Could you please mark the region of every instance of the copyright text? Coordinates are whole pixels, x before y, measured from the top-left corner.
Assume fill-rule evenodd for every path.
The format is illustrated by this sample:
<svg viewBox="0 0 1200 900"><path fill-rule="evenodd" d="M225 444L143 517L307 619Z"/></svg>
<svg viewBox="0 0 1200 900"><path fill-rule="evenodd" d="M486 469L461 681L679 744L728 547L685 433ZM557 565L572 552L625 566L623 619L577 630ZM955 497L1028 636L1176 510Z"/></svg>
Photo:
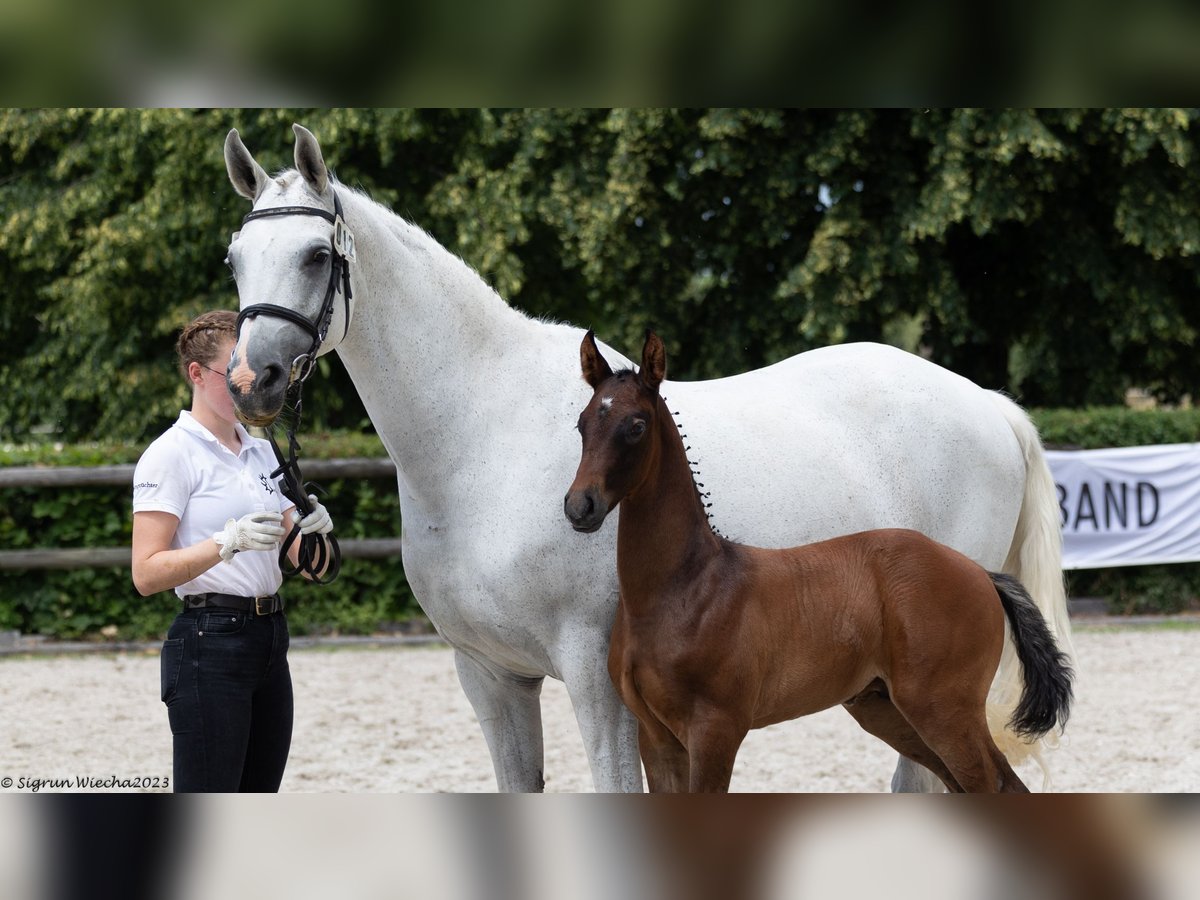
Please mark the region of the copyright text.
<svg viewBox="0 0 1200 900"><path fill-rule="evenodd" d="M48 777L20 776L15 779L9 776L0 777L0 789L7 790L26 791L34 793L45 790L170 790L170 778L163 776L144 776L130 777L113 775L101 776L90 776L76 775L64 777Z"/></svg>

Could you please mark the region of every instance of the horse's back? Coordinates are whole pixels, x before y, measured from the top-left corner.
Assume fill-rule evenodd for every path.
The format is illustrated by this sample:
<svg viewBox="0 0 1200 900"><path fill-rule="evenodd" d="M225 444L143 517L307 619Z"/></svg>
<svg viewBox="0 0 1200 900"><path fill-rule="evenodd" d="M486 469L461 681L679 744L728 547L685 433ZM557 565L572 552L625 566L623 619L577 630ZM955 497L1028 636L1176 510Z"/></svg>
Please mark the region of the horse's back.
<svg viewBox="0 0 1200 900"><path fill-rule="evenodd" d="M988 593L994 593L987 570L961 552L918 531L906 528L881 528L845 535L796 549L826 557L830 567L845 566L870 572L873 583L879 592L916 589L923 593L971 591L985 585ZM959 614L952 610L949 614L955 617Z"/></svg>
<svg viewBox="0 0 1200 900"><path fill-rule="evenodd" d="M865 683L875 676L891 677L886 661L894 659L898 648L906 648L913 658L939 658L965 646L985 647L998 658L1004 633L1002 608L987 570L960 552L913 529L888 528L867 530L791 548L776 550L749 547L744 555L762 578L765 616L769 629L801 631L808 645L842 649L843 663L853 658L862 667L857 676Z"/></svg>
<svg viewBox="0 0 1200 900"><path fill-rule="evenodd" d="M898 349L879 344L850 344L810 351L758 370L715 381L668 383L662 389L681 426L709 501L715 525L724 533L744 542L769 547L788 546L879 527L904 527L923 532L996 569L1005 561L1020 505L1025 463L1010 427L987 392L954 373Z"/></svg>

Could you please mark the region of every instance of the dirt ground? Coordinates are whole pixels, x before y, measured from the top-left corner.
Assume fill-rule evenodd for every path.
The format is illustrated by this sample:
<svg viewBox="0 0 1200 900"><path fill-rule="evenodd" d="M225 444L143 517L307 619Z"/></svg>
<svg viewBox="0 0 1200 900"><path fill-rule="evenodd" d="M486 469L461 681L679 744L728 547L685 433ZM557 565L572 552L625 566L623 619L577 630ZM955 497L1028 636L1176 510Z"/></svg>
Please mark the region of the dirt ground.
<svg viewBox="0 0 1200 900"><path fill-rule="evenodd" d="M393 646L292 648L291 658L297 709L291 758L281 789L292 792L475 792L495 790L492 766L474 715L458 685L451 652L443 646ZM1062 747L1051 755L1054 791L1152 792L1200 790L1200 712L1193 695L1200 678L1200 629L1194 625L1116 627L1081 624L1075 634L1081 665L1075 710ZM160 701L157 651L0 657L0 786L15 790L32 779L168 777L171 771L170 738L165 709ZM837 709L752 733L741 750L732 785L734 791L871 792L887 790L896 755L860 729L843 710ZM590 791L592 780L563 684L547 679L543 693L546 789L558 792ZM1027 765L1019 771L1034 790L1042 788L1040 771Z"/></svg>

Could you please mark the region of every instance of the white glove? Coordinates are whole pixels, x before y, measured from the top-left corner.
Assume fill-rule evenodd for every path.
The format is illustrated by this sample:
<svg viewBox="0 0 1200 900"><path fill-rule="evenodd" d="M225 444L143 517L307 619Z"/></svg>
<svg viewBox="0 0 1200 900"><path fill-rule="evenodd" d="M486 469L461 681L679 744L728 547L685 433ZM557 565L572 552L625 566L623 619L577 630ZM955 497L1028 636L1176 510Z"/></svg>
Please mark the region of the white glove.
<svg viewBox="0 0 1200 900"><path fill-rule="evenodd" d="M245 515L239 519L230 518L227 522L224 530L213 535L214 540L219 545L221 559L229 563L237 552L248 550L270 551L276 548L285 531L281 524L283 516L277 512L257 511Z"/></svg>
<svg viewBox="0 0 1200 900"><path fill-rule="evenodd" d="M325 534L333 530L333 522L327 510L317 499L315 495L309 494L308 499L313 510L298 522L301 533L305 535L314 533Z"/></svg>

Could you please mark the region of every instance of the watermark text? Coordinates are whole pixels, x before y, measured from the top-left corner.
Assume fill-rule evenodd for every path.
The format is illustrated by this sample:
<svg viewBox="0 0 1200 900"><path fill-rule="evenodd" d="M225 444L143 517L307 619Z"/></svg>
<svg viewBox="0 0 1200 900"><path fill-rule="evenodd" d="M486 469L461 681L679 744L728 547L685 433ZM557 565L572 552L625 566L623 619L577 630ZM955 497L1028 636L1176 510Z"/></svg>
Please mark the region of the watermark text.
<svg viewBox="0 0 1200 900"><path fill-rule="evenodd" d="M60 777L22 776L14 778L9 776L0 777L0 789L37 793L43 790L57 791L72 790L170 790L170 778L166 776L75 775Z"/></svg>

